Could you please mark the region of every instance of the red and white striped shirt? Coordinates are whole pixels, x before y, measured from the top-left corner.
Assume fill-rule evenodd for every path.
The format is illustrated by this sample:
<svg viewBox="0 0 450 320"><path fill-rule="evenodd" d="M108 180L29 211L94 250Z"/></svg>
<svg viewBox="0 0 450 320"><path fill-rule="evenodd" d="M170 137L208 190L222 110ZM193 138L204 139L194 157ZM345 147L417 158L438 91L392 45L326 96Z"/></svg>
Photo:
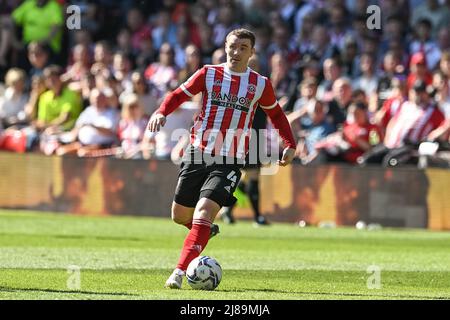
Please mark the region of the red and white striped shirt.
<svg viewBox="0 0 450 320"><path fill-rule="evenodd" d="M400 110L389 123L387 129L384 141L385 146L389 148L394 148L401 147L406 140L414 143L419 143L427 137L429 133L439 127L444 122L445 118L439 108L434 105L430 104L426 108L422 108L411 102L407 101L402 105Z"/></svg>
<svg viewBox="0 0 450 320"><path fill-rule="evenodd" d="M274 124L275 128L280 130L280 135L287 146L295 148L295 143L290 126L276 99L270 80L249 68L243 73L237 73L230 70L224 63L220 65L206 65L200 69L176 90L165 99L159 110L163 115L168 115L184 101L201 92L202 96L202 108L191 130L191 145L205 153L244 159L248 151L253 119L258 105L266 112Z"/></svg>

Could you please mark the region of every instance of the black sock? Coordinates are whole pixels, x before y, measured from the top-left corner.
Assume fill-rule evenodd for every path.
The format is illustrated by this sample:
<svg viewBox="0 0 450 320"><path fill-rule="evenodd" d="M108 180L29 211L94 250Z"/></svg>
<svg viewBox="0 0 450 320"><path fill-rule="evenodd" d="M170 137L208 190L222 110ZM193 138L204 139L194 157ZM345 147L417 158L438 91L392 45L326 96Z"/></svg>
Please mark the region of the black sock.
<svg viewBox="0 0 450 320"><path fill-rule="evenodd" d="M260 216L259 205L259 180L255 179L257 180L251 179L248 183L246 190L246 192L249 198L254 212L254 216L255 220Z"/></svg>

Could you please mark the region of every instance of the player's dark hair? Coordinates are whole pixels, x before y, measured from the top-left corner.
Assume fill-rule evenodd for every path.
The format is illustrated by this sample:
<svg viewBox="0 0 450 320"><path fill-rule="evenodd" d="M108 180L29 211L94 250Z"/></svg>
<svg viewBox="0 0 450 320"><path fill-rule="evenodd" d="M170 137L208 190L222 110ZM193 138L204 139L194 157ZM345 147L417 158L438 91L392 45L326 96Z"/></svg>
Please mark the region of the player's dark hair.
<svg viewBox="0 0 450 320"><path fill-rule="evenodd" d="M255 45L255 36L253 32L247 29L241 28L240 29L236 29L232 31L227 35L226 39L233 35L240 39L249 39L251 43L252 49Z"/></svg>

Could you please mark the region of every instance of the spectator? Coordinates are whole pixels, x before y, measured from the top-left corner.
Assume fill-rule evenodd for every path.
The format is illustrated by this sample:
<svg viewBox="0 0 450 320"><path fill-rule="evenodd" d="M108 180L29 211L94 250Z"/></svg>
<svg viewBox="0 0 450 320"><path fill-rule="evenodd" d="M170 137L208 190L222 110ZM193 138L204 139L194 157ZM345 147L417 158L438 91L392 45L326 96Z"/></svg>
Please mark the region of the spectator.
<svg viewBox="0 0 450 320"><path fill-rule="evenodd" d="M45 83L48 90L40 96L39 100L37 121L35 125L40 132L45 130L49 135L63 130L64 131L69 130L74 126L75 122L81 111L81 97L76 93L68 88L63 83L60 78L62 74L62 69L58 66L53 65L48 67L44 70Z"/></svg>
<svg viewBox="0 0 450 320"><path fill-rule="evenodd" d="M212 62L211 62L213 65L225 63L226 61L226 53L223 47L216 49L213 53L212 58Z"/></svg>
<svg viewBox="0 0 450 320"><path fill-rule="evenodd" d="M410 46L410 50L411 54L420 53L424 53L426 63L429 70L433 70L439 61L441 53L438 45L431 37L431 21L424 19L418 21L415 27L415 39Z"/></svg>
<svg viewBox="0 0 450 320"><path fill-rule="evenodd" d="M218 17L218 22L214 24L213 32L213 36L212 40L215 46L218 47L223 46L224 41L227 34L238 27L235 21L236 12L233 11L233 7L230 5L224 5L219 8Z"/></svg>
<svg viewBox="0 0 450 320"><path fill-rule="evenodd" d="M25 109L26 119L31 123L36 121L37 117L38 106L40 97L43 93L47 91L47 88L45 84L45 77L42 75L36 75L32 77L31 84L31 90L29 99L25 105Z"/></svg>
<svg viewBox="0 0 450 320"><path fill-rule="evenodd" d="M417 52L411 57L410 68L410 73L407 79L407 87L408 91L413 87L414 83L418 80L424 81L427 85L431 85L432 81L432 77L427 67L425 55L421 52Z"/></svg>
<svg viewBox="0 0 450 320"><path fill-rule="evenodd" d="M369 119L367 106L363 103L358 102L356 103L352 103L349 108L349 117L353 119L352 122L345 122L342 130L330 135L320 142L316 144L316 148L318 151L317 161L324 162L339 162L356 163L357 159L365 152L371 150L374 145L377 145L380 139L380 133L377 126L370 124Z"/></svg>
<svg viewBox="0 0 450 320"><path fill-rule="evenodd" d="M124 158L142 158L141 151L142 147L141 143L145 134L148 121L148 117L144 115L144 109L137 94L130 94L125 97L122 108L121 117L119 124L118 135Z"/></svg>
<svg viewBox="0 0 450 320"><path fill-rule="evenodd" d="M352 85L353 89L359 89L364 90L367 96L371 96L376 93L377 88L378 84L378 77L376 74L375 66L375 62L373 57L370 53L365 53L361 55L360 62L361 71L362 75L354 80Z"/></svg>
<svg viewBox="0 0 450 320"><path fill-rule="evenodd" d="M114 55L113 62L113 76L115 80L119 83L122 90L120 91L132 92L132 83L131 79L132 67L132 62L130 57L126 53L122 52L119 52ZM119 94L122 92L118 92Z"/></svg>
<svg viewBox="0 0 450 320"><path fill-rule="evenodd" d="M345 7L340 5L331 7L329 14L330 28L329 37L330 35L330 42L332 46L336 48L340 51L344 48L345 43L345 39L350 36L352 36L352 31L348 27L346 23L347 19L348 13Z"/></svg>
<svg viewBox="0 0 450 320"><path fill-rule="evenodd" d="M431 22L431 29L433 37L436 36L440 28L449 26L450 17L450 13L449 9L445 6L440 5L438 0L425 0L424 3L414 8L412 12L411 26L415 26L420 20L426 19Z"/></svg>
<svg viewBox="0 0 450 320"><path fill-rule="evenodd" d="M382 71L379 78L376 93L377 93L376 100L376 110L379 110L386 100L391 96L392 88L392 82L394 78L404 72L400 59L393 51L388 51L385 55L383 59L383 64ZM369 108L372 110L374 108Z"/></svg>
<svg viewBox="0 0 450 320"><path fill-rule="evenodd" d="M308 78L304 80L303 80L298 87L298 89L300 93L300 97L295 102L293 109L293 113L298 112L304 112L306 111L305 106L307 106L311 101L316 99L317 89L317 83L314 78Z"/></svg>
<svg viewBox="0 0 450 320"><path fill-rule="evenodd" d="M266 26L261 26L255 30L256 41L255 46L255 50L258 55L260 63L260 71L262 75L268 75L269 73L270 65L269 67L270 55L269 49L271 42L271 29Z"/></svg>
<svg viewBox="0 0 450 320"><path fill-rule="evenodd" d="M151 32L152 32L151 28L145 21L140 9L136 8L133 8L128 11L127 16L127 26L131 32L131 44L134 54L140 52L142 43L145 39L151 38Z"/></svg>
<svg viewBox="0 0 450 320"><path fill-rule="evenodd" d="M318 91L317 95L319 99L323 101L328 102L333 98L333 85L336 80L342 75L342 69L340 63L337 59L333 58L329 58L324 61L323 68L324 80L319 84Z"/></svg>
<svg viewBox="0 0 450 320"><path fill-rule="evenodd" d="M265 24L269 20L271 9L271 5L270 1L266 0L260 0L258 1L251 1L248 6L244 8L245 14L245 20L249 25L254 26L261 26Z"/></svg>
<svg viewBox="0 0 450 320"><path fill-rule="evenodd" d="M201 50L202 60L206 64L211 64L212 62L212 56L217 47L211 40L213 33L213 28L208 24L203 24L201 28L200 28Z"/></svg>
<svg viewBox="0 0 450 320"><path fill-rule="evenodd" d="M37 41L48 45L55 54L59 54L61 52L62 40L62 27L64 23L64 18L61 5L53 0L26 0L17 8L13 11L12 16L15 23L23 28L23 43L26 45L33 41Z"/></svg>
<svg viewBox="0 0 450 320"><path fill-rule="evenodd" d="M89 50L88 46L81 44L77 44L74 49L74 63L68 67L67 71L62 76L62 82L73 83L78 88L80 88L80 83L82 78L90 72L91 64Z"/></svg>
<svg viewBox="0 0 450 320"><path fill-rule="evenodd" d="M100 41L95 44L94 51L94 62L91 71L94 75L98 73L100 70L104 70L105 69L111 71L113 70L112 61L113 63L113 57L110 45L107 41Z"/></svg>
<svg viewBox="0 0 450 320"><path fill-rule="evenodd" d="M450 49L450 27L448 26L440 29L437 36L437 41L439 49L441 53L445 51Z"/></svg>
<svg viewBox="0 0 450 320"><path fill-rule="evenodd" d="M440 62L439 66L439 70L446 76L449 78L450 78L450 50L447 50L442 53Z"/></svg>
<svg viewBox="0 0 450 320"><path fill-rule="evenodd" d="M127 56L132 64L134 62L136 54L134 50L132 42L132 35L130 30L126 28L122 28L118 33L116 43L117 41L117 46L115 52L120 52Z"/></svg>
<svg viewBox="0 0 450 320"><path fill-rule="evenodd" d="M293 28L292 30L294 34L299 34L302 32L307 31L310 26L306 26L309 24L313 24L315 9L317 9L317 5L311 1L299 1L295 8L293 12L293 16L287 21L293 21ZM289 8L289 6L285 6L285 10ZM286 19L286 15L284 15L285 21Z"/></svg>
<svg viewBox="0 0 450 320"><path fill-rule="evenodd" d="M364 37L362 42L361 51L363 53L367 53L372 55L373 56L375 65L378 66L380 65L382 56L380 50L379 51L380 44L380 40L377 35L373 34L374 33L370 33Z"/></svg>
<svg viewBox="0 0 450 320"><path fill-rule="evenodd" d="M391 51L397 56L398 56L401 61L401 68L402 66L405 74L410 67L410 57L408 51L407 53L407 48L408 46L403 44L402 40L394 38L395 39L391 39L389 43L386 51Z"/></svg>
<svg viewBox="0 0 450 320"><path fill-rule="evenodd" d="M0 10L0 53L0 79L3 75L1 71L7 67L8 63L8 57L14 46L13 30L13 26L10 15L11 8L7 8L7 3L1 5L6 7Z"/></svg>
<svg viewBox="0 0 450 320"><path fill-rule="evenodd" d="M373 163L381 163L385 166L396 166L400 164L411 163L417 163L413 157L413 151L416 150L421 142L426 140L431 132L444 124L444 115L433 101L426 90L428 85L422 80L417 80L410 92L410 99L403 104L400 111L397 114L389 123L385 135L384 142L358 158L358 163L363 165Z"/></svg>
<svg viewBox="0 0 450 320"><path fill-rule="evenodd" d="M407 46L405 39L406 30L403 17L400 15L388 15L386 20L383 25L384 25L382 38L380 46L381 46L382 54L389 50L389 43L392 41L399 41L401 47Z"/></svg>
<svg viewBox="0 0 450 320"><path fill-rule="evenodd" d="M282 55L288 64L293 63L299 59L299 53L293 41L291 41L291 35L289 30L287 26L283 24L281 24L274 29L272 35L272 44L268 47L269 56L274 56L272 55L278 54Z"/></svg>
<svg viewBox="0 0 450 320"><path fill-rule="evenodd" d="M327 117L329 122L337 129L346 121L348 108L351 102L352 96L352 88L349 80L345 78L338 78L333 84L333 99L329 102L328 106L328 112Z"/></svg>
<svg viewBox="0 0 450 320"><path fill-rule="evenodd" d="M174 60L177 67L177 68L181 70L185 67L186 61L185 51L188 45L190 40L189 35L189 30L186 25L179 25L177 28L177 42L175 46L174 47Z"/></svg>
<svg viewBox="0 0 450 320"><path fill-rule="evenodd" d="M393 78L391 83L392 87L390 94L384 102L380 110L376 113L375 118L375 122L379 127L383 136L386 132L387 127L390 120L394 118L398 114L407 98L407 94L406 85L405 81L399 78Z"/></svg>
<svg viewBox="0 0 450 320"><path fill-rule="evenodd" d="M28 100L28 96L25 91L26 75L24 71L20 69L13 68L8 71L5 78L6 85L6 89L3 95L0 95L0 121L4 129L19 123L23 123L26 119L25 106Z"/></svg>
<svg viewBox="0 0 450 320"><path fill-rule="evenodd" d="M360 74L361 70L360 69L360 56L358 56L358 44L354 38L347 38L345 41L344 47L341 52L341 56L343 69L343 75L344 75L352 79L356 79Z"/></svg>
<svg viewBox="0 0 450 320"><path fill-rule="evenodd" d="M94 57L94 53L95 45L93 42L92 35L88 32L90 31L83 29L79 29L81 30L77 30L73 31L74 39L74 44L71 46L70 51L70 55L69 59L66 63L70 65L74 64L75 54L75 49L76 49L78 45L80 45L86 48L87 48L87 52L89 61L92 63Z"/></svg>
<svg viewBox="0 0 450 320"><path fill-rule="evenodd" d="M169 44L173 47L176 43L176 25L171 21L170 11L166 10L162 10L158 13L157 20L157 25L153 28L152 33L152 37L154 46L156 50L160 50L161 46L165 43Z"/></svg>
<svg viewBox="0 0 450 320"><path fill-rule="evenodd" d="M136 71L132 73L131 78L133 86L133 92L123 92L119 98L122 105L129 101L128 96L134 96L138 97L140 108L143 108L143 114L147 116L151 116L158 106L158 102L157 95L154 88L146 81L145 76L141 73Z"/></svg>
<svg viewBox="0 0 450 320"><path fill-rule="evenodd" d="M271 58L271 70L270 79L278 99L286 99L288 95L289 88L294 77L290 73L290 66L286 57L281 53L275 53Z"/></svg>
<svg viewBox="0 0 450 320"><path fill-rule="evenodd" d="M316 57L312 55L306 56L304 56L301 62L302 72L302 78L303 80L308 79L313 79L317 82L320 77L321 72L321 68L319 64L319 59Z"/></svg>
<svg viewBox="0 0 450 320"><path fill-rule="evenodd" d="M433 89L433 97L436 102L441 109L447 119L450 119L450 82L448 77L441 72L439 70L433 74L433 81L432 85Z"/></svg>
<svg viewBox="0 0 450 320"><path fill-rule="evenodd" d="M153 45L153 43L151 37L147 38L145 38L141 39L140 44L140 49L138 54L136 58L136 67L138 71L143 72L144 72L148 65L152 64L156 59L157 53Z"/></svg>
<svg viewBox="0 0 450 320"><path fill-rule="evenodd" d="M87 107L89 106L90 102L89 102L91 91L96 87L95 76L91 73L87 73L82 76L80 83L79 91L82 98L83 104L82 110L83 108L83 110Z"/></svg>
<svg viewBox="0 0 450 320"><path fill-rule="evenodd" d="M117 140L117 129L119 121L119 116L118 112L107 105L107 98L100 90L94 89L91 93L90 99L91 105L82 112L77 120L74 128L69 132L59 136L60 141L65 142L70 142L65 145L59 146L56 150L56 155L65 155L76 154L79 156L87 156L89 153L99 149L111 147Z"/></svg>
<svg viewBox="0 0 450 320"><path fill-rule="evenodd" d="M168 90L174 88L177 82L177 70L174 61L174 52L172 46L168 43L164 43L161 47L159 51L159 62L154 62L146 69L145 74L146 79L157 89L158 99L162 97L166 94Z"/></svg>
<svg viewBox="0 0 450 320"><path fill-rule="evenodd" d="M28 46L28 59L31 65L31 69L29 72L30 77L42 75L44 70L49 64L49 53L45 46L38 42L31 42Z"/></svg>
<svg viewBox="0 0 450 320"><path fill-rule="evenodd" d="M185 67L181 70L180 71L178 77L178 83L180 84L186 81L190 77L199 69L202 67L201 53L199 49L199 48L192 44L187 46L185 50L186 62Z"/></svg>
<svg viewBox="0 0 450 320"><path fill-rule="evenodd" d="M369 102L368 96L367 95L363 89L355 89L357 90L352 90L352 97L351 99L353 103L359 103L363 104L367 106ZM348 116L347 119L349 118Z"/></svg>
<svg viewBox="0 0 450 320"><path fill-rule="evenodd" d="M312 99L304 107L306 112L302 114L296 113L291 114L288 119L299 141L297 147L296 156L305 164L318 160L316 158L318 155L316 147L317 143L335 131L332 125L331 125L326 121L327 107L318 100Z"/></svg>
<svg viewBox="0 0 450 320"><path fill-rule="evenodd" d="M349 108L349 117L353 119L352 123L346 122L344 125L342 134L344 141L349 144L349 149L342 153L342 158L347 162L352 163L356 163L357 158L363 155L363 153L367 152L377 145L378 145L382 137L379 127L370 123L368 109L366 104L359 102L351 104Z"/></svg>
<svg viewBox="0 0 450 320"><path fill-rule="evenodd" d="M84 10L82 10L81 21L81 30L85 30L87 35L88 33L90 37L97 37L101 27L100 23L99 14L99 5L94 3L87 3L87 4ZM82 42L78 42L76 43L80 43Z"/></svg>

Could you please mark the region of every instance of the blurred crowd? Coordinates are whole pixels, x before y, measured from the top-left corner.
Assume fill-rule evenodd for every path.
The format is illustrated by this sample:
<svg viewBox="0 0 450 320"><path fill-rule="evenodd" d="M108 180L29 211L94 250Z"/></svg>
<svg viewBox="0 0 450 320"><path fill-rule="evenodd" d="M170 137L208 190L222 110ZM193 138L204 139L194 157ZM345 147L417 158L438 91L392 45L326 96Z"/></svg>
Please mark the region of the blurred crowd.
<svg viewBox="0 0 450 320"><path fill-rule="evenodd" d="M169 118L166 126L156 135L145 131L148 118L158 107L165 95L185 81L204 64L217 64L225 62L224 42L226 34L237 27L249 28L256 33L256 54L252 59L252 68L271 79L281 106L287 114L298 143L296 161L305 164L340 162L362 165L377 163L387 166L419 163L426 157L428 164L450 167L450 0L212 0L184 1L169 0L151 1L125 0L71 1L61 0L0 0L0 149L18 152L39 152L48 155L76 155L82 157L110 156L133 159L140 158L175 159L189 140L184 134L174 141L171 136L178 128L190 128L199 109L201 95L185 103ZM66 23L72 12L66 8L76 4L80 10L81 29L70 29ZM381 15L373 17L366 9L371 5L379 5ZM367 23L369 19L379 19L381 28L370 29Z"/></svg>

